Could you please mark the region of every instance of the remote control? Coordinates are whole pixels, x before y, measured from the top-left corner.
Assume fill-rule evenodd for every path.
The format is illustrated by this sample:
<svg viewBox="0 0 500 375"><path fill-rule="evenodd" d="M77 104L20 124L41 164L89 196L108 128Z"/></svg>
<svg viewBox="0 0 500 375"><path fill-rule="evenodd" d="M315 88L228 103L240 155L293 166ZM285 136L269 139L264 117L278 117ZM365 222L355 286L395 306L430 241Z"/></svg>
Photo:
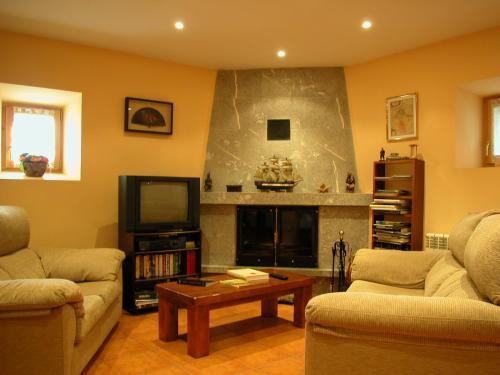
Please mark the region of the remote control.
<svg viewBox="0 0 500 375"><path fill-rule="evenodd" d="M282 280L288 280L288 277L280 274L275 273L271 273L273 274L270 274L270 278L271 277Z"/></svg>

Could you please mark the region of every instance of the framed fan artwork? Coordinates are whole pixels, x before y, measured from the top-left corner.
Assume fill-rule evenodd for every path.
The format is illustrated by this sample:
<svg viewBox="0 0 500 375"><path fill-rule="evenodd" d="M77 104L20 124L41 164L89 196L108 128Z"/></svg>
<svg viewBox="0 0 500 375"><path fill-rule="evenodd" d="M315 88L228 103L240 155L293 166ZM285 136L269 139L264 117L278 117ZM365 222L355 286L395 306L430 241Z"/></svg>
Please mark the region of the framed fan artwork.
<svg viewBox="0 0 500 375"><path fill-rule="evenodd" d="M126 97L125 100L125 131L148 133L164 135L173 135L173 103L160 101Z"/></svg>
<svg viewBox="0 0 500 375"><path fill-rule="evenodd" d="M395 141L408 140L417 138L417 94L415 93L388 98L386 100L387 126L387 141Z"/></svg>

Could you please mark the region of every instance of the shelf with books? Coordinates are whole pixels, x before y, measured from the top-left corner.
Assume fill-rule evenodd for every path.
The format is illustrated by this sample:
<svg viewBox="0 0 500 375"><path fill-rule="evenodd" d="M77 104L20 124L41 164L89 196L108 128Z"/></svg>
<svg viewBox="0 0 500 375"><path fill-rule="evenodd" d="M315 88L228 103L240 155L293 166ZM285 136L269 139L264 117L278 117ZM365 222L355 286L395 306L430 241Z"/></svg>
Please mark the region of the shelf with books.
<svg viewBox="0 0 500 375"><path fill-rule="evenodd" d="M422 250L423 238L424 167L424 161L415 159L380 161L374 162L373 177L373 201L370 205L371 221L371 248L377 248L408 250Z"/></svg>
<svg viewBox="0 0 500 375"><path fill-rule="evenodd" d="M201 275L201 230L190 230L188 231L178 231L155 233L143 233L123 232L119 233L119 247L126 252L126 258L123 265L123 303L126 310L132 313L136 313L152 309L157 305L153 298L144 301L136 297L137 293L154 293L156 284L164 282L174 281L186 277L196 277Z"/></svg>

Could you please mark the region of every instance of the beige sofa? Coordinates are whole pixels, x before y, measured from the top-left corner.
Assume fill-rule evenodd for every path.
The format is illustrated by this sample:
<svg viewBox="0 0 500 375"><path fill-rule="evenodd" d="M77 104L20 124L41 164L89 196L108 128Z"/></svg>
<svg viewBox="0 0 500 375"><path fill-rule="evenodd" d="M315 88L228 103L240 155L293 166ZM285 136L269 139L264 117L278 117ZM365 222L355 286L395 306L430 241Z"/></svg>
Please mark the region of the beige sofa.
<svg viewBox="0 0 500 375"><path fill-rule="evenodd" d="M500 290L500 211L489 211L467 217L454 227L450 234L449 245L450 251L441 250L414 252L363 249L358 251L353 262L352 277L354 281L346 293L328 293L311 299L306 309L305 375L337 373L346 374L500 374Z"/></svg>
<svg viewBox="0 0 500 375"><path fill-rule="evenodd" d="M18 207L0 206L0 373L7 375L75 375L81 372L120 318L122 307L121 265L124 255L119 249L84 249L28 248L29 236L29 225L26 212Z"/></svg>

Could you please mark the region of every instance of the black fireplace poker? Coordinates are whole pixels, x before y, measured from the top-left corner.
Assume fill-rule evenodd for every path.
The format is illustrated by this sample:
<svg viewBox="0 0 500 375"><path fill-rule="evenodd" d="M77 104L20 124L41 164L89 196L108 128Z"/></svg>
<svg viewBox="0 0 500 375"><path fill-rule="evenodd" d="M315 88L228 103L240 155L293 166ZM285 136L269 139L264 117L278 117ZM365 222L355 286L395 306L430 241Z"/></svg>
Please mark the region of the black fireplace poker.
<svg viewBox="0 0 500 375"><path fill-rule="evenodd" d="M332 271L330 284L331 286L331 292L335 292L335 259L338 254L339 259L338 276L338 282L337 291L340 292L346 291L348 286L347 284L345 264L346 255L350 248L349 244L343 240L344 231L340 229L339 234L339 240L334 242L332 249Z"/></svg>

